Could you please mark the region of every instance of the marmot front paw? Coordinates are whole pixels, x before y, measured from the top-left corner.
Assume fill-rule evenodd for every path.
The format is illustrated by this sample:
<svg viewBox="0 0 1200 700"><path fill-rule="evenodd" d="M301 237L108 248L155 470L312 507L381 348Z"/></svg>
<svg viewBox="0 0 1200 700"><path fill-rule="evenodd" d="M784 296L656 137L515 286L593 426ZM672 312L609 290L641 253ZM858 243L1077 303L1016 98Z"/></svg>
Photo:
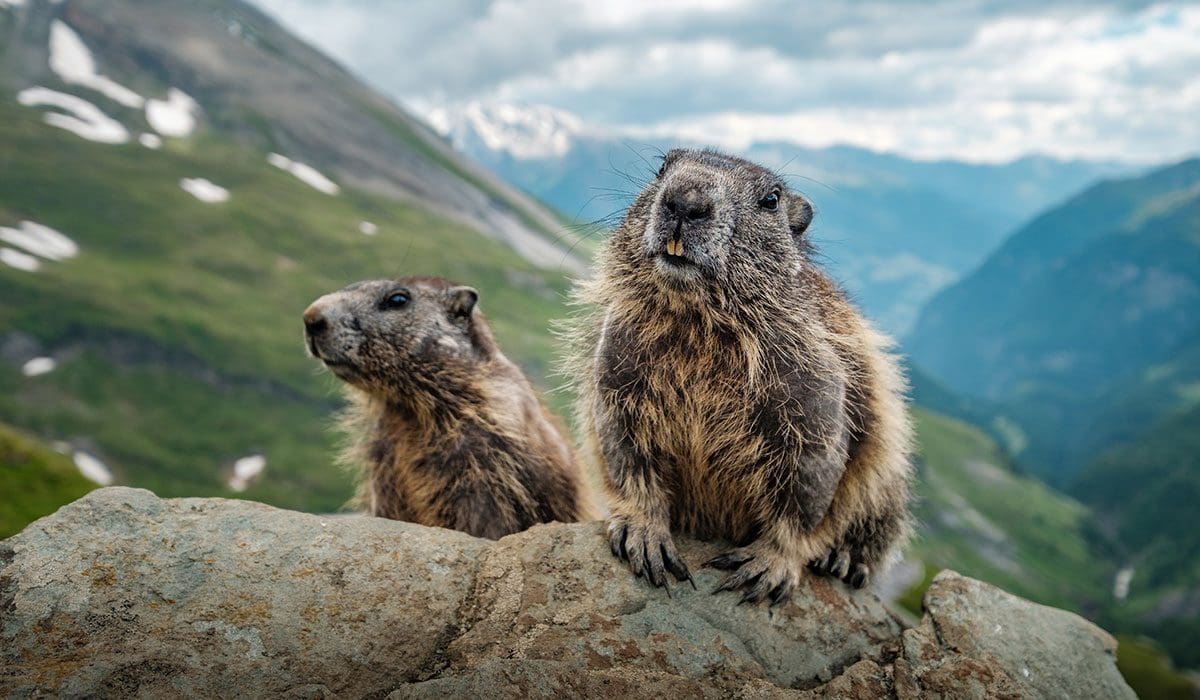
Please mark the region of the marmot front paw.
<svg viewBox="0 0 1200 700"><path fill-rule="evenodd" d="M839 579L856 589L863 589L870 581L870 568L866 563L854 560L848 549L830 549L826 556L810 562L809 567L814 573Z"/></svg>
<svg viewBox="0 0 1200 700"><path fill-rule="evenodd" d="M705 562L705 567L734 571L712 592L744 590L740 603L757 603L765 598L769 599L772 608L789 600L799 580L799 574L793 568L789 560L765 545L755 543L745 547L737 548L724 553Z"/></svg>
<svg viewBox="0 0 1200 700"><path fill-rule="evenodd" d="M667 570L679 581L689 581L695 589L694 581L685 563L678 553L668 529L651 525L643 521L625 516L613 516L608 523L610 546L615 557L628 563L635 576L643 577L657 587L667 587L668 581L666 574Z"/></svg>

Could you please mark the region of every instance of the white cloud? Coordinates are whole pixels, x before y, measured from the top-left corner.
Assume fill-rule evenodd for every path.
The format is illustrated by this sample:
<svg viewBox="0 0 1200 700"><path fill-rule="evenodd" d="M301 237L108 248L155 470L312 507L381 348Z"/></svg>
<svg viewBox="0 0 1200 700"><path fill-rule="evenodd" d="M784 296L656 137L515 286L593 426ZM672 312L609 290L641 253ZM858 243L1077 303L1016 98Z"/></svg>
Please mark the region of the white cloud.
<svg viewBox="0 0 1200 700"><path fill-rule="evenodd" d="M774 137L807 145L846 143L923 158L1002 160L1028 153L1151 161L1177 157L1200 150L1200 17L1200 6L1041 0L912 3L846 3L722 0L599 3L540 0L456 0L435 5L400 4L386 7L363 0L259 0L261 4L399 99L418 106L462 106L479 100L543 104L580 115L586 124L657 138L687 138L736 148L751 140Z"/></svg>
<svg viewBox="0 0 1200 700"><path fill-rule="evenodd" d="M1100 13L1071 19L1007 19L983 26L969 43L959 49L887 53L871 66L857 58L822 63L821 94L834 91L830 84L854 85L865 97L847 104L821 104L819 94L806 95L803 88L794 91L800 108L787 111L726 110L688 114L643 125L628 124L630 132L645 138L681 138L741 149L756 140L786 140L814 147L845 143L922 158L955 158L978 161L1006 160L1033 151L1059 156L1153 161L1185 155L1200 149L1200 43L1200 7L1175 10L1158 8L1121 20ZM811 63L781 59L773 68L797 81ZM903 86L910 93L901 99L886 97L886 84ZM757 75L747 81L763 90L776 77L762 80ZM755 60L726 57L726 64L753 64ZM593 78L590 91L603 89L603 83ZM882 86L872 92L871 82Z"/></svg>

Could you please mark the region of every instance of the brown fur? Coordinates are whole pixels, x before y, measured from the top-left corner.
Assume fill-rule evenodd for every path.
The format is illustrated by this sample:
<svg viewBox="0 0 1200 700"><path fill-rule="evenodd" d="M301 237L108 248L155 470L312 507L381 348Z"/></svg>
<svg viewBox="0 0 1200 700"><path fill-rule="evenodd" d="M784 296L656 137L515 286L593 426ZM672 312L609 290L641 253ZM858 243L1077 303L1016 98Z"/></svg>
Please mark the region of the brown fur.
<svg viewBox="0 0 1200 700"><path fill-rule="evenodd" d="M545 409L522 372L500 352L481 312L475 307L476 291L436 278L409 278L362 282L316 300L305 314L309 350L347 383L350 403L342 425L352 441L344 459L364 467L358 498L372 515L459 530L478 536L498 538L542 522L587 520L596 517L574 454L556 419ZM408 299L401 307L390 302L398 292Z"/></svg>
<svg viewBox="0 0 1200 700"><path fill-rule="evenodd" d="M889 554L908 534L911 425L903 397L905 383L887 338L874 331L812 260L804 233L813 215L809 203L785 187L778 176L754 164L717 153L676 150L666 156L662 172L641 192L599 257L596 279L578 285L577 300L584 307L568 334L574 348L568 370L577 381L579 422L586 456L606 478L611 511L610 534L613 551L656 585L665 585L664 567L681 579L691 577L674 550L671 531L733 541L738 547L708 564L735 571L720 588L744 590L746 600L786 600L806 564L859 586L884 566ZM768 208L771 192L777 193L777 206ZM663 255L683 250L684 259Z"/></svg>

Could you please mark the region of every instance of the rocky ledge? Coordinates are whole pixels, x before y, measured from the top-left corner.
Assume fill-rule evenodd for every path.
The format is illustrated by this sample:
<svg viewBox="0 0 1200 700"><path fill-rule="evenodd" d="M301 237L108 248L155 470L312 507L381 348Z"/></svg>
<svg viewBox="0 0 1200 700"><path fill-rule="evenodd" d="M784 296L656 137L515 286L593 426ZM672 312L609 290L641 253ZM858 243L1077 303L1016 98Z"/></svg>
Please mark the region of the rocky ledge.
<svg viewBox="0 0 1200 700"><path fill-rule="evenodd" d="M1113 637L1074 614L1034 604L948 571L938 576L925 599L926 614L907 630L870 592L854 592L823 579L807 579L792 603L774 610L737 605L734 594L710 595L718 573L697 571L698 592L676 584L669 595L638 582L610 556L599 524L540 526L493 543L450 531L363 517L323 517L280 510L251 502L216 499L161 500L146 490L101 488L0 544L0 696L172 696L609 697L1134 697L1115 667ZM700 563L716 551L712 544L679 542L687 561Z"/></svg>

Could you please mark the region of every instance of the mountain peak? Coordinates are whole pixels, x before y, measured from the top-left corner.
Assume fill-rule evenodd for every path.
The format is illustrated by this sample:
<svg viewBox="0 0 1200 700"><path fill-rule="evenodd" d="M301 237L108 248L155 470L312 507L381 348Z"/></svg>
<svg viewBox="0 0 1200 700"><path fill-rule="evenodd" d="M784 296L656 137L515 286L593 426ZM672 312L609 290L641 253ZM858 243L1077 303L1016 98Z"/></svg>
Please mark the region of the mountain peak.
<svg viewBox="0 0 1200 700"><path fill-rule="evenodd" d="M568 153L577 137L585 132L582 120L572 113L549 106L520 103L472 101L458 106L439 106L424 111L424 116L433 127L461 150L471 152L477 144L493 152L503 152L518 160L528 160L561 157Z"/></svg>

